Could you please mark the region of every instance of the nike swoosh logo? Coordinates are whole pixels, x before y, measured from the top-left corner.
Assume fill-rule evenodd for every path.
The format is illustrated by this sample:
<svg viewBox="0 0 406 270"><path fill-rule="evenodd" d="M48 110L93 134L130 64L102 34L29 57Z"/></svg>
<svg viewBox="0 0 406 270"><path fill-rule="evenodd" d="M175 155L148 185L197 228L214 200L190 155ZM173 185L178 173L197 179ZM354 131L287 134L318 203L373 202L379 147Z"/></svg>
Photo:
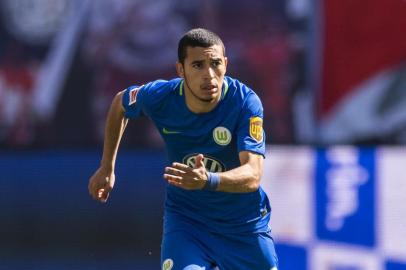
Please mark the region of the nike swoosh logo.
<svg viewBox="0 0 406 270"><path fill-rule="evenodd" d="M163 128L162 131L164 134L178 134L182 132L176 131L172 131L168 130L165 128Z"/></svg>

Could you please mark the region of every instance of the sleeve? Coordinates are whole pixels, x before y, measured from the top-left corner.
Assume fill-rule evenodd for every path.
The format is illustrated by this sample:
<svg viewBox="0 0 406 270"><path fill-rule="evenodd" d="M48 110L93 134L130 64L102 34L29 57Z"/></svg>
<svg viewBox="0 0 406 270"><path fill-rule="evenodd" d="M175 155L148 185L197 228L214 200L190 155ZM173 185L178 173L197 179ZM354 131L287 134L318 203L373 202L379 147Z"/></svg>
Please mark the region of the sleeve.
<svg viewBox="0 0 406 270"><path fill-rule="evenodd" d="M255 93L251 93L247 98L243 105L241 113L240 120L237 132L237 142L238 152L245 151L249 151L257 153L263 155L265 158L265 133L263 130L263 109L262 104L259 98Z"/></svg>
<svg viewBox="0 0 406 270"><path fill-rule="evenodd" d="M144 114L142 113L143 101L143 97L145 90L144 86L143 85L141 86L131 86L124 90L124 93L122 97L122 104L125 110L125 117L130 118L135 118L140 116Z"/></svg>
<svg viewBox="0 0 406 270"><path fill-rule="evenodd" d="M125 114L124 114L126 118L134 118L145 115L150 115L148 114L152 111L152 107L161 99L158 97L162 96L162 86L165 86L166 82L162 80L158 80L139 86L131 86L124 90L124 93L122 99L122 104L125 110Z"/></svg>

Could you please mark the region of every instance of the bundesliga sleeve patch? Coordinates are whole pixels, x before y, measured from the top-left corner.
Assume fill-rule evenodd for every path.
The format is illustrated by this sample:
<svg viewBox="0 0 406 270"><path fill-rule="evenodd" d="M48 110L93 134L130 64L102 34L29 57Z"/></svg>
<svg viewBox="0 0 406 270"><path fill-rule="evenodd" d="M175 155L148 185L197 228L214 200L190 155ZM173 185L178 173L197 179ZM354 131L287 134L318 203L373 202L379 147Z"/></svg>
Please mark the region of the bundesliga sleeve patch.
<svg viewBox="0 0 406 270"><path fill-rule="evenodd" d="M262 142L263 138L263 122L262 118L258 117L251 117L250 120L250 126L249 130L250 136L251 137L258 142Z"/></svg>
<svg viewBox="0 0 406 270"><path fill-rule="evenodd" d="M136 88L130 90L129 95L129 102L128 104L129 106L135 103L136 101L137 96L139 89L143 86Z"/></svg>

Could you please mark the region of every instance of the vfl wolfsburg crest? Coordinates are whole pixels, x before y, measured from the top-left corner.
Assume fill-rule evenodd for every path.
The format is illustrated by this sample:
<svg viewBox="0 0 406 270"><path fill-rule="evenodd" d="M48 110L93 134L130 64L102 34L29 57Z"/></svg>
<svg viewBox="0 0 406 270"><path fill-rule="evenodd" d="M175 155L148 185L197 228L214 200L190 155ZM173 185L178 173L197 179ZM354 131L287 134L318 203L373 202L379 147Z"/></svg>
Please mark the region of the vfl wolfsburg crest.
<svg viewBox="0 0 406 270"><path fill-rule="evenodd" d="M213 131L213 137L216 143L222 146L228 145L231 141L232 137L231 133L227 128L223 127L216 127Z"/></svg>

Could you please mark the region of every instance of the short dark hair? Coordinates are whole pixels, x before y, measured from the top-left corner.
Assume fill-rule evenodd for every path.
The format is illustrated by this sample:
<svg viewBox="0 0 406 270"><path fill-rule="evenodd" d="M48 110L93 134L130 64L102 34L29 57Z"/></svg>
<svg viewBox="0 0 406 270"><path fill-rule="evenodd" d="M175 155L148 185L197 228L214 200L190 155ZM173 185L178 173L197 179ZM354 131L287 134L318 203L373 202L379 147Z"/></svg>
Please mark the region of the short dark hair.
<svg viewBox="0 0 406 270"><path fill-rule="evenodd" d="M195 28L185 33L178 43L178 61L183 64L185 59L187 55L187 47L202 47L206 48L215 45L221 45L223 52L225 56L225 49L224 45L222 41L218 35L206 29L200 28Z"/></svg>

